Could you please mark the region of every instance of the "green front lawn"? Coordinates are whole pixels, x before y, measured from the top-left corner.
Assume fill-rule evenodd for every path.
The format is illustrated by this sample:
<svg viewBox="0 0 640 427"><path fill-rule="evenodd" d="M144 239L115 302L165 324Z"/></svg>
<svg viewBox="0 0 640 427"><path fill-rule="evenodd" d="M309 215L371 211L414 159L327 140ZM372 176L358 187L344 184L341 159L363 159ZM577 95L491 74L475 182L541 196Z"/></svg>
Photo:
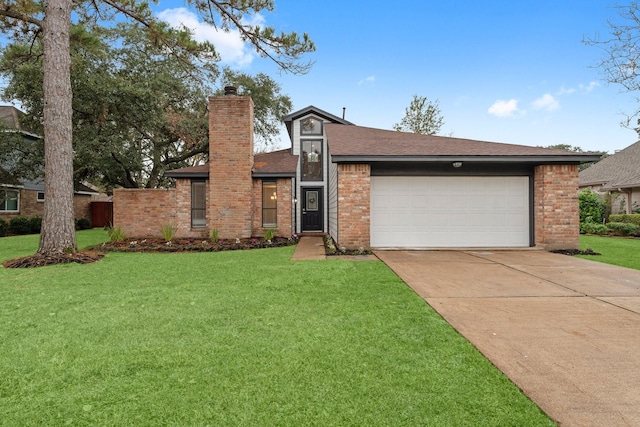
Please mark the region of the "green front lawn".
<svg viewBox="0 0 640 427"><path fill-rule="evenodd" d="M60 425L291 426L319 425L416 426L534 426L555 425L524 395L380 261L352 262L341 260L290 262L294 247L232 252L173 254L111 253L99 262L87 265L70 264L32 269L0 269L0 425L56 426ZM0 260L33 253L38 245L36 236L0 238ZM81 247L107 238L101 229L77 233Z"/></svg>
<svg viewBox="0 0 640 427"><path fill-rule="evenodd" d="M634 238L608 237L598 236L582 235L580 238L580 249L585 250L588 248L592 249L596 252L602 254L597 256L581 255L579 257L601 262L640 270L640 239Z"/></svg>

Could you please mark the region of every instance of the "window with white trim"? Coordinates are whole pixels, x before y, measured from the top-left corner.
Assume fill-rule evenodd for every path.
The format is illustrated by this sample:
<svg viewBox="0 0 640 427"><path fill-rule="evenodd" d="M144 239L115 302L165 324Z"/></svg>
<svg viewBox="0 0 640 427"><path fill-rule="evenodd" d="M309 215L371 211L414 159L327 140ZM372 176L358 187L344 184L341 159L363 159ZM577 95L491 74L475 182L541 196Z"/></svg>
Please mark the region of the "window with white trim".
<svg viewBox="0 0 640 427"><path fill-rule="evenodd" d="M19 200L20 194L19 190L15 189L5 188L0 188L0 212L19 212Z"/></svg>

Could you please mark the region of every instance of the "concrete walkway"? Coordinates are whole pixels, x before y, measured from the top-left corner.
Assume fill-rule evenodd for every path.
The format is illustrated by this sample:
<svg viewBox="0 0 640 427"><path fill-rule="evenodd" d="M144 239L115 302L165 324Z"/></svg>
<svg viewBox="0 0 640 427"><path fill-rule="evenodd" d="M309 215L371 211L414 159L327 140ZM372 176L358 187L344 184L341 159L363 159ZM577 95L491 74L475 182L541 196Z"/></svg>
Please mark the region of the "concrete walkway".
<svg viewBox="0 0 640 427"><path fill-rule="evenodd" d="M291 259L292 261L309 260L322 260L326 259L323 238L314 236L304 236L300 238L293 255Z"/></svg>
<svg viewBox="0 0 640 427"><path fill-rule="evenodd" d="M379 251L375 254L397 274L561 426L640 426L640 271L539 251Z"/></svg>

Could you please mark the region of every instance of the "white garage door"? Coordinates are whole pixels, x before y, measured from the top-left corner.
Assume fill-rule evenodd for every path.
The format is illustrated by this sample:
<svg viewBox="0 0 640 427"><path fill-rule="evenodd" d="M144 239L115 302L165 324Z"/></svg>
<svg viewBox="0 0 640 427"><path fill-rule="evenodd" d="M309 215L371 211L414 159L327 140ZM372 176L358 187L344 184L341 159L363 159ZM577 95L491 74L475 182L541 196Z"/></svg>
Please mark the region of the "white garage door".
<svg viewBox="0 0 640 427"><path fill-rule="evenodd" d="M377 248L435 248L458 247L529 247L529 177L381 177L373 176L371 180L371 246Z"/></svg>

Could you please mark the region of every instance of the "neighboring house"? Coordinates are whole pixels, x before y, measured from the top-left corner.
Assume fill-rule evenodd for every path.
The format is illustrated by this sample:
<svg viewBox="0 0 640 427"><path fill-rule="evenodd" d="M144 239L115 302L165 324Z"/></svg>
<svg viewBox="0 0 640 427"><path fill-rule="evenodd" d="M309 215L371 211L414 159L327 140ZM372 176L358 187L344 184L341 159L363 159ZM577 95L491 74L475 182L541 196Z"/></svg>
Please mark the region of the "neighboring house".
<svg viewBox="0 0 640 427"><path fill-rule="evenodd" d="M17 178L0 165L0 218L8 221L15 216L23 216L27 217L42 216L45 197L43 180L30 181ZM31 143L41 137L23 128L20 123L20 119L23 113L11 106L0 106L0 121L6 132L19 133L26 143ZM83 184L75 184L74 209L76 219L91 217L90 205L92 197L99 193ZM2 133L0 133L0 145L2 142Z"/></svg>
<svg viewBox="0 0 640 427"><path fill-rule="evenodd" d="M286 116L285 123L292 143L291 148L264 154L253 154L253 102L249 97L237 96L232 89L227 96L210 98L209 111L210 162L205 165L171 171L165 174L176 179L176 187L171 189L119 189L114 192L114 223L131 236L160 236L163 224L172 223L178 227L177 237L207 238L214 228L221 238L241 238L262 235L265 229L274 228L281 237L297 233L329 233L341 248L462 248L487 247L506 248L538 246L548 249L577 248L579 244L578 191L578 167L579 163L597 160L598 156L550 149L399 132L356 126L343 119L311 106Z"/></svg>
<svg viewBox="0 0 640 427"><path fill-rule="evenodd" d="M611 202L612 213L632 213L633 207L640 208L640 140L628 147L609 156L580 172L579 177L579 187L583 189L590 188L599 193L611 195L612 203Z"/></svg>

